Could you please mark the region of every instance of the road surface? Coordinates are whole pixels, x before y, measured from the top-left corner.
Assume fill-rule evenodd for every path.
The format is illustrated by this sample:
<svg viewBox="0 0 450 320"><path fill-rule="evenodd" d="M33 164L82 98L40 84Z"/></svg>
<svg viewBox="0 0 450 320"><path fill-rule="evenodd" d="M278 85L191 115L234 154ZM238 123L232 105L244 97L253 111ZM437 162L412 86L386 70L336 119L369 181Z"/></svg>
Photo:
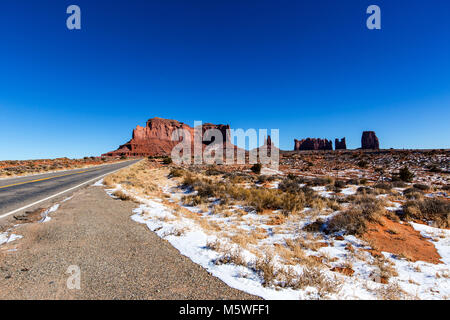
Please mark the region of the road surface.
<svg viewBox="0 0 450 320"><path fill-rule="evenodd" d="M8 217L14 214L18 214L30 208L40 204L52 198L59 196L70 196L70 192L89 183L119 169L123 168L132 164L140 160L129 161L92 167L88 168L56 172L25 177L20 177L0 180L0 219Z"/></svg>

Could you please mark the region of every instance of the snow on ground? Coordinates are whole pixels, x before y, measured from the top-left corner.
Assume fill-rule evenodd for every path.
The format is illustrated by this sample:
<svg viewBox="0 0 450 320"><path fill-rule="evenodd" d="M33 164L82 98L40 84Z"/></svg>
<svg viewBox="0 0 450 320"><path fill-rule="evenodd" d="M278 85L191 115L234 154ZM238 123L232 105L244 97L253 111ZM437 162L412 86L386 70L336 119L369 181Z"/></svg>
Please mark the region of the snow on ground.
<svg viewBox="0 0 450 320"><path fill-rule="evenodd" d="M330 191L326 191L326 187L324 186L316 186L311 188L318 193L319 195L326 198L331 198L334 192Z"/></svg>
<svg viewBox="0 0 450 320"><path fill-rule="evenodd" d="M281 171L271 168L267 167L263 167L261 170L261 175L283 175L285 174Z"/></svg>
<svg viewBox="0 0 450 320"><path fill-rule="evenodd" d="M420 232L423 237L429 239L433 243L441 257L442 264L435 264L419 261L414 263L403 260L394 259L399 275L399 284L404 290L414 294L421 299L450 299L450 230L436 228L421 224L410 222L414 229ZM387 256L393 256L388 253L383 253Z"/></svg>
<svg viewBox="0 0 450 320"><path fill-rule="evenodd" d="M44 212L42 214L42 220L39 222L43 222L41 223L47 222L51 220L51 217L48 215L51 213L57 211L58 207L59 209L60 204L55 204ZM64 202L70 199L71 198L66 198L66 199L62 201Z"/></svg>
<svg viewBox="0 0 450 320"><path fill-rule="evenodd" d="M100 186L100 187L104 186L103 182L103 178L95 182L92 186Z"/></svg>
<svg viewBox="0 0 450 320"><path fill-rule="evenodd" d="M8 243L18 239L22 238L22 236L7 232L2 232L4 233L0 233L0 245L5 244L3 243Z"/></svg>
<svg viewBox="0 0 450 320"><path fill-rule="evenodd" d="M346 236L341 240L327 238L317 241L325 244L317 250L303 249L308 256L325 257L327 262L323 274L329 279L333 279L341 284L340 292L321 295L316 287L308 287L300 289L265 287L261 276L253 267L257 257L252 249L262 250L266 248L284 244L287 239L293 239L299 236L307 238L307 234L300 229L318 218L328 218L334 214L310 216L306 214L299 220L288 221L281 226L269 225L267 216L249 212L238 219L233 216L221 215L202 208L185 206L180 201L181 197L187 194L186 190L167 186L163 188L165 196L170 197L169 202L175 203L195 214L199 219L215 223L220 227L220 231L205 230L195 219L179 213L174 209L165 205L161 198L142 198L119 186L115 189L110 189L106 191L111 197L117 189L133 196L141 205L133 211L132 219L137 222L146 224L149 229L168 241L183 254L232 287L268 299L378 299L380 290L396 285L407 293L406 298L433 299L450 299L449 265L450 261L450 231L433 228L421 225L413 224L424 236L433 238L445 264L435 265L423 262L410 262L388 253L383 253L397 270L399 275L390 277L389 284L382 284L376 278L377 270L373 257L365 250L370 249L363 241L351 236ZM257 245L249 245L244 248L228 240L233 235L243 230L250 232L258 228L265 230L269 236L261 239ZM219 264L215 263L223 254L210 248L209 244L217 240L229 246L231 252L238 251L246 266L231 263ZM275 255L275 266L300 275L304 270L304 266L298 264L287 266L280 257ZM342 267L350 264L355 273L352 277L329 270L334 267ZM321 187L313 188L325 196L325 189ZM348 246L354 247L358 254L349 252ZM390 210L398 209L400 205L395 203ZM234 206L235 210L243 209L238 206ZM305 207L304 212L312 209Z"/></svg>

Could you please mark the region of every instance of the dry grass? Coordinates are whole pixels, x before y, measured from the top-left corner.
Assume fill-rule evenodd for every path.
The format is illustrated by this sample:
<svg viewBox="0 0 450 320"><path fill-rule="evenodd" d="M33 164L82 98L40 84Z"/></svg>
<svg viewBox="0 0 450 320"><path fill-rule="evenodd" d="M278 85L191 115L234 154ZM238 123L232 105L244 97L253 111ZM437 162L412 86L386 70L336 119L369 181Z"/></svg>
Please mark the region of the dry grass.
<svg viewBox="0 0 450 320"><path fill-rule="evenodd" d="M429 198L422 200L413 200L407 201L403 207L403 213L404 211L403 219L408 220L412 220L433 221L437 227L444 228L450 228L450 203L448 200Z"/></svg>
<svg viewBox="0 0 450 320"><path fill-rule="evenodd" d="M113 193L114 197L115 196L121 200L125 201L132 200L134 199L129 195L121 190L118 190Z"/></svg>
<svg viewBox="0 0 450 320"><path fill-rule="evenodd" d="M392 283L394 284L389 284L385 286L383 286L376 290L376 292L378 299L383 300L397 300L404 299L406 296L405 292L403 291L397 283Z"/></svg>
<svg viewBox="0 0 450 320"><path fill-rule="evenodd" d="M326 231L331 233L343 231L348 234L354 234L361 235L366 231L368 222L379 222L381 216L386 214L383 201L371 195L360 195L355 197L350 208L332 217L328 222L326 227Z"/></svg>

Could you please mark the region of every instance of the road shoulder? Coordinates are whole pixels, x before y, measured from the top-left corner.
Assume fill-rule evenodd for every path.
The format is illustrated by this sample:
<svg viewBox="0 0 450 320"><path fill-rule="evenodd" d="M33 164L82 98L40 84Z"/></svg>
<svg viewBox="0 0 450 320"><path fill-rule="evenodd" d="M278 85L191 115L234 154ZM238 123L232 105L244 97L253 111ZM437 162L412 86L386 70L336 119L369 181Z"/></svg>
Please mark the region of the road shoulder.
<svg viewBox="0 0 450 320"><path fill-rule="evenodd" d="M78 190L71 199L62 203L56 212L51 214L51 220L47 222L25 224L15 229L14 233L24 238L0 246L0 299L252 299L256 297L229 287L218 279L212 276L205 270L182 255L166 241L151 232L143 225L135 222L130 219L135 202L115 200L106 195L102 187L91 187ZM67 288L68 270L69 266L76 266L81 269L81 290Z"/></svg>

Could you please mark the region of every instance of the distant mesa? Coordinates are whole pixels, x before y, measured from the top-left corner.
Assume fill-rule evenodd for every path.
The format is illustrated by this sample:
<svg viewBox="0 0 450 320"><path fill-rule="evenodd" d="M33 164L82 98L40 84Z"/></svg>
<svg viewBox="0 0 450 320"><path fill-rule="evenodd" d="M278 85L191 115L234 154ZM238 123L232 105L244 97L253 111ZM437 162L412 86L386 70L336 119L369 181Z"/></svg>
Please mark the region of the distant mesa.
<svg viewBox="0 0 450 320"><path fill-rule="evenodd" d="M335 140L335 150L345 150L347 149L346 144L346 139L345 137L339 140L337 137Z"/></svg>
<svg viewBox="0 0 450 320"><path fill-rule="evenodd" d="M172 133L178 129L185 129L191 134L191 141L193 144L194 128L179 121L155 117L148 120L145 127L137 126L132 133L132 139L123 145L120 145L118 149L104 154L102 156L118 157L119 156L135 157L152 156L159 156L170 155L173 148L182 140L182 136L175 136L175 141L172 141ZM208 129L218 129L223 135L223 139L226 149L227 145L231 145L227 131L230 127L222 124L217 125L208 123L202 125L202 134ZM215 141L213 136L211 141L202 141L203 148Z"/></svg>
<svg viewBox="0 0 450 320"><path fill-rule="evenodd" d="M379 141L374 131L364 131L362 135L361 142L361 149L369 149L378 150L380 149L379 145Z"/></svg>
<svg viewBox="0 0 450 320"><path fill-rule="evenodd" d="M331 140L316 138L307 138L300 140L294 139L294 149L295 151L302 150L333 150L332 144Z"/></svg>

